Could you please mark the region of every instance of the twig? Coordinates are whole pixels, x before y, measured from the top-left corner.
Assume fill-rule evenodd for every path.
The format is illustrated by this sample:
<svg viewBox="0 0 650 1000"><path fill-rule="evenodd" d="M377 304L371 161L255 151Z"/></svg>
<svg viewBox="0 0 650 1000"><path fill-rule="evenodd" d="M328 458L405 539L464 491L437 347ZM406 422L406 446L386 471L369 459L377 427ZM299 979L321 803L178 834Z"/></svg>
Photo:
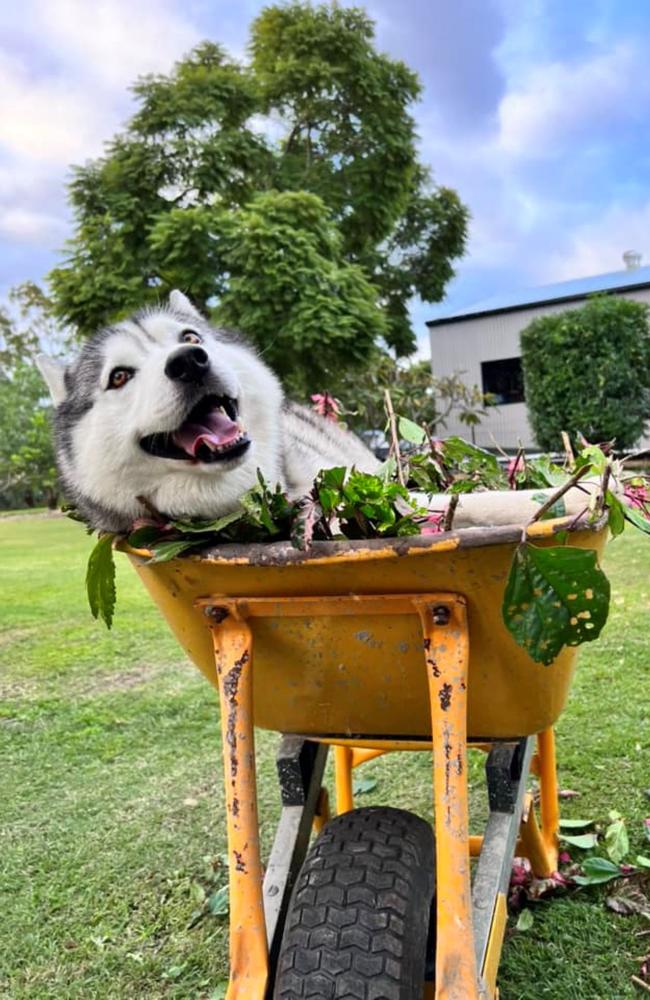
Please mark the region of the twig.
<svg viewBox="0 0 650 1000"><path fill-rule="evenodd" d="M520 459L522 462L522 470L525 474L526 470L525 451L522 445L520 444L511 468L511 471L508 476L509 484L511 489L515 489L516 485L516 479L519 468Z"/></svg>
<svg viewBox="0 0 650 1000"><path fill-rule="evenodd" d="M391 450L395 457L396 461L398 478L400 483L404 488L406 484L403 471L401 464L401 458L397 428L395 415L389 390L385 389L384 395L385 399L385 407L388 418L392 443Z"/></svg>
<svg viewBox="0 0 650 1000"><path fill-rule="evenodd" d="M445 512L445 515L443 523L443 531L447 532L451 530L455 513L460 499L459 494L456 493L451 495L449 503Z"/></svg>
<svg viewBox="0 0 650 1000"><path fill-rule="evenodd" d="M575 529L581 518L588 512L589 508L590 507L586 506L580 511L568 526L566 530L570 532Z"/></svg>
<svg viewBox="0 0 650 1000"><path fill-rule="evenodd" d="M498 443L491 431L488 431L490 437L493 444L495 448L500 454L504 459L510 460L510 457L503 449Z"/></svg>
<svg viewBox="0 0 650 1000"><path fill-rule="evenodd" d="M592 469L591 463L580 469L562 486L551 495L548 499L534 514L529 523L531 524L537 521L570 489L588 472Z"/></svg>
<svg viewBox="0 0 650 1000"><path fill-rule="evenodd" d="M575 459L569 436L566 431L561 431L561 435L565 451L566 461L569 468L573 467Z"/></svg>
<svg viewBox="0 0 650 1000"><path fill-rule="evenodd" d="M603 472L600 493L596 507L601 515L604 511L606 504L606 498L607 490L611 473L611 465L609 460Z"/></svg>
<svg viewBox="0 0 650 1000"><path fill-rule="evenodd" d="M147 511L156 522L161 523L166 523L167 519L153 504L146 496L142 495L136 496L136 500L144 506Z"/></svg>
<svg viewBox="0 0 650 1000"><path fill-rule="evenodd" d="M650 984L649 984L635 975L631 975L631 980L638 986L650 993Z"/></svg>

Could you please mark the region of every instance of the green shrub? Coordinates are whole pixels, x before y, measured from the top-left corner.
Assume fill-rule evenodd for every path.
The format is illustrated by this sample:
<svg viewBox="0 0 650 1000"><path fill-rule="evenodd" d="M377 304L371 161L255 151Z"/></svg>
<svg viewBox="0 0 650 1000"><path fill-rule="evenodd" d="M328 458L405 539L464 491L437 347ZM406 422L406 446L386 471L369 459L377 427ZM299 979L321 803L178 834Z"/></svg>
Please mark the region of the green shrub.
<svg viewBox="0 0 650 1000"><path fill-rule="evenodd" d="M561 431L566 430L574 441L580 431L591 442L601 442L615 438L618 449L632 448L643 433L645 424L650 416L650 332L648 328L648 308L645 304L611 296L599 296L592 299L583 307L541 317L532 322L522 331L521 342L526 398L533 432L540 447L546 450L562 448Z"/></svg>

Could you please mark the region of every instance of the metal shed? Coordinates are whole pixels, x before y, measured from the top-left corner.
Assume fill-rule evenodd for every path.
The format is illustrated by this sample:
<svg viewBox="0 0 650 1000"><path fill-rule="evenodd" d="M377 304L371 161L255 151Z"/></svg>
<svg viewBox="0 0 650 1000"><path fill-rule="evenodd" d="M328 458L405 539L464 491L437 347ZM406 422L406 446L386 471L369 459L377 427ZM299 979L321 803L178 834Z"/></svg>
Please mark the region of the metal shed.
<svg viewBox="0 0 650 1000"><path fill-rule="evenodd" d="M444 314L426 323L430 334L432 365L434 376L443 377L462 371L464 381L496 396L498 401L475 431L475 442L491 448L496 440L503 448L514 449L521 443L524 447L534 449L536 445L528 419L521 370L520 333L535 317L580 306L591 295L598 293L615 294L650 304L650 266L640 266L640 255L632 251L624 253L625 270L542 286L484 300L460 311ZM446 433L468 437L468 428L453 416L449 419ZM650 429L638 447L650 448Z"/></svg>

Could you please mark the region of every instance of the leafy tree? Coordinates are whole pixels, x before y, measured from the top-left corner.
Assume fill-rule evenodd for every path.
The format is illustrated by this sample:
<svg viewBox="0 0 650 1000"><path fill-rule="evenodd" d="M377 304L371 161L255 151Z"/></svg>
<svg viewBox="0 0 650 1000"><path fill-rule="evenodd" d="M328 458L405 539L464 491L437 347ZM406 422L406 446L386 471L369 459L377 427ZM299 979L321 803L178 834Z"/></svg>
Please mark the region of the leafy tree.
<svg viewBox="0 0 650 1000"><path fill-rule="evenodd" d="M346 423L358 431L377 430L386 426L386 414L384 406L385 390L389 390L395 412L412 420L426 429L430 436L441 433L447 425L447 419L453 412L472 431L484 415L488 399L477 386L469 387L463 381L459 373L443 378L433 377L429 362L424 360L405 365L384 351L376 350L361 379L352 375L345 376L336 386L335 390L343 405Z"/></svg>
<svg viewBox="0 0 650 1000"><path fill-rule="evenodd" d="M561 432L565 431L575 440L580 433L593 443L615 439L617 447L623 449L632 447L642 435L650 414L650 333L648 327L648 308L645 304L612 296L597 296L580 308L540 317L527 326L521 335L522 355L526 397L532 426L538 444L544 449L558 449L562 447Z"/></svg>
<svg viewBox="0 0 650 1000"><path fill-rule="evenodd" d="M56 506L58 496L51 424L52 409L46 388L33 360L42 349L56 354L65 346L65 333L52 318L50 302L37 285L27 283L9 293L10 309L0 309L0 506L11 507L45 503L52 508Z"/></svg>
<svg viewBox="0 0 650 1000"><path fill-rule="evenodd" d="M69 193L77 223L64 263L50 275L58 316L87 334L105 322L164 295L179 285L201 306L213 305L216 318L236 322L277 359L280 346L294 357L298 384L311 385L315 327L321 325L318 350L323 368L363 361L379 334L398 355L410 354L416 345L406 306L415 293L430 302L439 299L465 244L467 213L454 191L434 186L426 168L418 162L414 124L410 111L421 90L416 75L403 64L375 51L373 24L361 9L295 3L265 8L251 26L248 63L240 64L211 42L200 44L166 76L146 76L133 87L139 107L123 132L109 143L104 157L76 169ZM286 311L280 304L288 293L288 261L296 262L300 247L308 249ZM246 258L255 248L256 276ZM308 325L303 344L299 318ZM356 349L350 350L353 333L360 335ZM287 232L294 231L295 248L288 243ZM261 261L267 249L272 260Z"/></svg>

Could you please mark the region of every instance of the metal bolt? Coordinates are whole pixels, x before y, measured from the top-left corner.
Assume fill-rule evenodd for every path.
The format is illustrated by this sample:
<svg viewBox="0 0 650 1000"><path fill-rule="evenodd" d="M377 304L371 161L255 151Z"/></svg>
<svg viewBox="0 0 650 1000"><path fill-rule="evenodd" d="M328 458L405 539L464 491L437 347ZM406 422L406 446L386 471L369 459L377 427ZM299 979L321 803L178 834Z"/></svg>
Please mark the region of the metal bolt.
<svg viewBox="0 0 650 1000"><path fill-rule="evenodd" d="M224 621L229 614L228 609L222 606L206 606L204 609L204 614L214 622L218 624Z"/></svg>
<svg viewBox="0 0 650 1000"><path fill-rule="evenodd" d="M450 618L450 608L444 605L437 605L433 607L432 612L433 621L435 625L448 625Z"/></svg>

